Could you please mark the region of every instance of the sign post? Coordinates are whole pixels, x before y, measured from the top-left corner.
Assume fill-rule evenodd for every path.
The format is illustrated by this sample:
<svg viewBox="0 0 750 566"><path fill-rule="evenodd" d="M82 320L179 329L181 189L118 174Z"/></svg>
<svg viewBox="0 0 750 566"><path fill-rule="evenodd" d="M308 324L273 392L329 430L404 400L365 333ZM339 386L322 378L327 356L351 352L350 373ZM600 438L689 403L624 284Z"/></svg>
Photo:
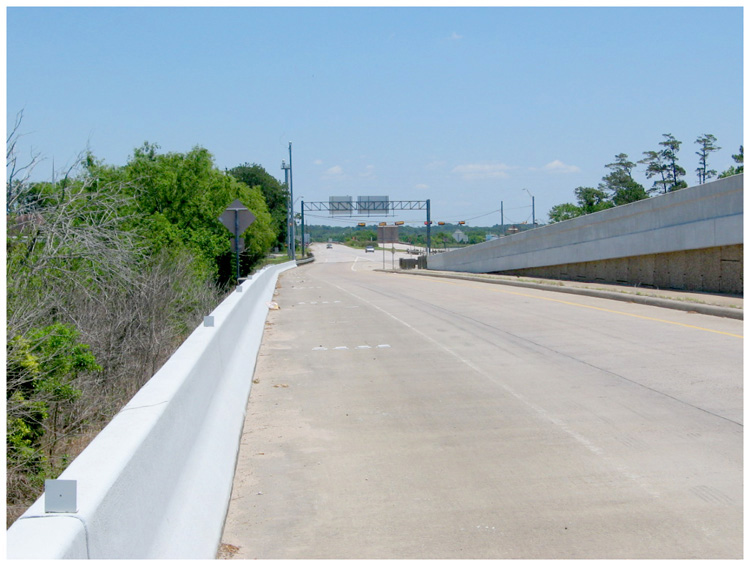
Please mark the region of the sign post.
<svg viewBox="0 0 750 566"><path fill-rule="evenodd" d="M244 248L244 240L241 245L239 235L243 233L256 219L253 213L238 200L240 199L235 199L224 211L218 219L228 230L234 234L233 250L236 256L236 272L238 284L240 277L240 264L239 257L240 253Z"/></svg>
<svg viewBox="0 0 750 566"><path fill-rule="evenodd" d="M383 247L383 269L385 269L385 252L386 250L384 244L391 243L392 245L392 268L394 268L394 256L395 250L393 244L398 241L398 225L391 226L381 225L378 228L378 244Z"/></svg>

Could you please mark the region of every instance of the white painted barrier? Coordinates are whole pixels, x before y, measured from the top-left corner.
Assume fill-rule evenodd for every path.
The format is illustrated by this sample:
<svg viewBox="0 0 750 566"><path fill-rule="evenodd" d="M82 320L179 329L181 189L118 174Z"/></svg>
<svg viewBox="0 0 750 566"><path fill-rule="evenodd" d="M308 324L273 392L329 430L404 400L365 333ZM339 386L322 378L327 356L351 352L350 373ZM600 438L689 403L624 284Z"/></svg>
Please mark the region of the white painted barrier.
<svg viewBox="0 0 750 566"><path fill-rule="evenodd" d="M35 502L7 531L7 558L59 559L154 558L215 558L231 493L235 463L255 364L270 301L279 273L296 266L293 261L259 271L213 311L214 327L199 326L164 365L58 478L77 480L78 511L74 513L45 513L44 496Z"/></svg>

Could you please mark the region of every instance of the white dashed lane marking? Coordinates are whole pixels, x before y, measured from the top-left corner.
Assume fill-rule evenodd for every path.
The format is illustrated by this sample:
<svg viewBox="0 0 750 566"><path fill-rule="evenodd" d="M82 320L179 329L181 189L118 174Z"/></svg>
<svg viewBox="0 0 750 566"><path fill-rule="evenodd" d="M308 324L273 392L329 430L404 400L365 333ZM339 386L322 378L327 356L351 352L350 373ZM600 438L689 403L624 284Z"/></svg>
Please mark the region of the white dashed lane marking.
<svg viewBox="0 0 750 566"><path fill-rule="evenodd" d="M359 345L353 348L359 350L363 350L372 349L374 346L366 345ZM314 347L313 346L312 351L326 351L330 348L322 346ZM345 346L336 346L329 349L333 350L349 350L349 347L344 345ZM391 348L390 344L380 344L374 347L376 348L381 349Z"/></svg>

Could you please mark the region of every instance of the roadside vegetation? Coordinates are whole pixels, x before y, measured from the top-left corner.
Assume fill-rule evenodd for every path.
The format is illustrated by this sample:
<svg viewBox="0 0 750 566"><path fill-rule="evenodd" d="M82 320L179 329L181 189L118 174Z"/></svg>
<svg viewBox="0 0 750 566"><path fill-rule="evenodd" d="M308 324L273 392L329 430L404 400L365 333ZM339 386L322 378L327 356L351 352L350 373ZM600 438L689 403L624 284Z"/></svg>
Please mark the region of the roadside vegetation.
<svg viewBox="0 0 750 566"><path fill-rule="evenodd" d="M484 227L473 227L445 222L440 224L435 223L431 228L431 245L434 250L462 247L487 241L488 237L494 238L513 231L523 231L533 228L531 224L525 222ZM312 242L326 242L330 241L347 245L351 247L363 249L368 245L378 246L377 235L377 224L362 226L343 226L311 225L305 226L305 231ZM404 225L399 227L399 242L420 248L426 247L426 228L422 226L412 226ZM466 236L465 241L459 242L453 236L458 230Z"/></svg>
<svg viewBox="0 0 750 566"><path fill-rule="evenodd" d="M20 117L7 140L6 232L6 489L6 522L8 527L43 491L44 479L55 478L143 385L236 282L230 234L217 220L224 208L237 197L254 213L256 220L244 234L246 248L240 256L242 274L248 274L265 260L270 249L285 242L286 189L257 165L245 164L229 172L219 171L207 149L197 147L186 153L160 153L158 145L146 143L135 150L125 166L110 166L85 153L72 168L47 182L31 181L38 155L22 163L15 150L20 124Z"/></svg>
<svg viewBox="0 0 750 566"><path fill-rule="evenodd" d="M636 163L631 160L627 154L621 153L615 156L615 161L604 166L608 172L597 187L578 187L574 189L576 203L564 203L553 206L550 210L549 217L551 223L558 222L644 199L656 194L664 194L687 187L686 171L679 163L679 153L682 143L670 134L663 134L663 141L659 142L660 149L643 152L643 158ZM699 185L705 183L715 177L722 178L742 173L744 158L743 146L739 146L739 152L731 156L736 164L719 174L709 167L710 154L722 148L716 146L717 140L712 134L705 134L694 140L697 147L698 165L695 171ZM636 181L632 175L638 164L645 165L645 177L653 182L648 189Z"/></svg>

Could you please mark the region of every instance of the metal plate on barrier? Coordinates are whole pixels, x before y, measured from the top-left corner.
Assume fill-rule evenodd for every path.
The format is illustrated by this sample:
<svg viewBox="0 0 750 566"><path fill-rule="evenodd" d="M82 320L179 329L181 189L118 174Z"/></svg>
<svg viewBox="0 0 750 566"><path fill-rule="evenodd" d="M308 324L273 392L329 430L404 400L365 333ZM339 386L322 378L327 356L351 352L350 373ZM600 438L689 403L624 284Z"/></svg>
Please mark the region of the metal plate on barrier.
<svg viewBox="0 0 750 566"><path fill-rule="evenodd" d="M73 513L77 512L77 480L45 480L45 513Z"/></svg>

